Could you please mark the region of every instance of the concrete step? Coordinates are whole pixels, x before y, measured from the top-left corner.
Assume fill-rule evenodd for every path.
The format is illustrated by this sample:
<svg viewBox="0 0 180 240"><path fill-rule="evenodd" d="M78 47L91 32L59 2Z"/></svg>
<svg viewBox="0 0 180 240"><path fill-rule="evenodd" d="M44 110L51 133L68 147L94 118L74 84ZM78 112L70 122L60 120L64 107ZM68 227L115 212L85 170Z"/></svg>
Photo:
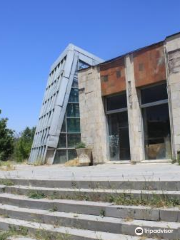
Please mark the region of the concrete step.
<svg viewBox="0 0 180 240"><path fill-rule="evenodd" d="M108 240L139 240L139 237L120 234L115 234L103 232L98 232L87 230L77 229L66 227L56 227L50 224L46 224L38 223L27 221L14 219L4 218L0 217L0 230L8 230L10 225L11 226L15 227L18 229L20 227L26 228L28 229L28 233L36 236L38 233L38 236L52 236L51 239L56 239L77 240L91 240L95 239ZM147 237L147 240L152 240L151 238L149 239Z"/></svg>
<svg viewBox="0 0 180 240"><path fill-rule="evenodd" d="M78 181L74 180L53 180L49 179L49 180L32 179L4 178L0 178L0 184L2 184L6 183L7 185L10 184L26 186L42 187L55 188L76 188L78 189L82 188L86 189L90 188L95 189L99 188L102 189L123 189L144 190L149 190L176 191L180 191L180 181L153 181L146 179L148 180L140 181L126 181L128 180L120 181L98 181L100 180L94 181L82 180Z"/></svg>
<svg viewBox="0 0 180 240"><path fill-rule="evenodd" d="M135 231L136 227L141 227L144 229L154 230L155 229L160 229L161 233L156 234L152 237L156 237L172 239L178 239L178 236L180 236L180 223L164 222L134 220L132 219L125 219L127 220L117 218L97 216L80 214L69 213L61 212L51 212L46 210L42 210L22 208L17 207L9 205L4 205L0 204L0 215L7 217L11 219L18 219L28 221L41 223L50 224L57 227L62 226L79 229L89 230L93 231L106 232L116 234L120 234L136 236ZM169 233L163 233L164 229L172 231ZM147 233L147 237L151 237L151 233Z"/></svg>
<svg viewBox="0 0 180 240"><path fill-rule="evenodd" d="M146 199L150 200L158 198L171 200L176 203L176 205L180 204L180 191L175 191L145 190L128 190L106 189L81 189L73 188L75 189L69 188L53 188L41 187L25 186L21 186L15 185L13 186L4 186L4 188L2 192L10 193L22 195L28 195L35 192L43 193L44 195L52 198L61 199L74 199L79 200L96 201L100 201L115 202L118 198L135 199L141 199L145 200Z"/></svg>
<svg viewBox="0 0 180 240"><path fill-rule="evenodd" d="M6 204L24 208L32 209L51 210L55 209L56 211L63 212L71 212L81 214L91 215L98 216L102 215L108 217L128 219L147 220L157 221L180 222L180 210L178 207L170 208L154 208L146 206L135 206L115 205L111 204L113 203L99 202L83 201L69 200L55 199L57 200L45 199L31 199L26 196L21 195L17 195L5 193L0 193L0 204Z"/></svg>

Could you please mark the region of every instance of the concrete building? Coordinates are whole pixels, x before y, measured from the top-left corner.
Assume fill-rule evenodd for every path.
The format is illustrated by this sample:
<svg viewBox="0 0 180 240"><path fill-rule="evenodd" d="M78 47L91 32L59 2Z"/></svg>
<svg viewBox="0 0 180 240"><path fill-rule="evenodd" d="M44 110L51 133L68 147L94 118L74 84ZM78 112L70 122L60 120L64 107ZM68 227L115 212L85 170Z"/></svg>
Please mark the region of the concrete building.
<svg viewBox="0 0 180 240"><path fill-rule="evenodd" d="M163 161L178 157L180 153L180 33L168 37L163 41L126 54L111 60L102 63L96 66L91 67L79 71L79 91L82 141L92 148L94 164L110 161L120 161L129 160L137 162L144 161L160 160Z"/></svg>
<svg viewBox="0 0 180 240"><path fill-rule="evenodd" d="M92 148L93 164L104 163L110 161L116 161L120 162L133 161L137 162L144 161L169 161L170 159L180 157L180 33L168 37L163 41L131 52L105 62L98 58L72 45L69 46L52 66L49 76L41 111L35 135L29 162L32 163L39 161L45 163L63 163L76 157L76 152L73 146L82 140L87 146Z"/></svg>
<svg viewBox="0 0 180 240"><path fill-rule="evenodd" d="M80 126L79 105L78 82L77 75L77 71L83 68L96 65L103 61L101 59L95 56L71 44L70 44L59 57L51 67L45 92L40 113L39 120L37 125L34 139L29 160L29 163L62 163L67 161L76 157L76 152L74 148L75 144L81 140Z"/></svg>

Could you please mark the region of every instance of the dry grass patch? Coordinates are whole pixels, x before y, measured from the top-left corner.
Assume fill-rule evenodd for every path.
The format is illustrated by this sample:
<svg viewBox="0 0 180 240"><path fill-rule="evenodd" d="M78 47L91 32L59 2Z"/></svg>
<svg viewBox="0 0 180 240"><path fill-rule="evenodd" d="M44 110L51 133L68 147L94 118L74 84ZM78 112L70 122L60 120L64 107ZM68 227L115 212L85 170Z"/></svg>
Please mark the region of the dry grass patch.
<svg viewBox="0 0 180 240"><path fill-rule="evenodd" d="M78 158L75 158L75 159L68 161L63 165L67 167L73 167L81 165L79 163L79 162Z"/></svg>

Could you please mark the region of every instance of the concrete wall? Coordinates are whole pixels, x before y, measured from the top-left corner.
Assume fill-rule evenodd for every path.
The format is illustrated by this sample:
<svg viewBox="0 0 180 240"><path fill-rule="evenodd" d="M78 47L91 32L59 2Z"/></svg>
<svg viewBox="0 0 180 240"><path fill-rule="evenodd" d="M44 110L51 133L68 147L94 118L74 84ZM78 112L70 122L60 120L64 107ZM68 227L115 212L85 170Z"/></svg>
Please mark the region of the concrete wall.
<svg viewBox="0 0 180 240"><path fill-rule="evenodd" d="M88 146L92 148L93 158L93 163L96 164L106 162L108 159L108 142L107 138L106 119L101 94L101 88L99 68L97 67L92 67L85 70L81 70L78 75L79 83L79 93L80 113L81 119L80 117L81 133L82 141Z"/></svg>
<svg viewBox="0 0 180 240"><path fill-rule="evenodd" d="M179 34L167 38L165 42L166 65L167 73L168 90L169 98L170 117L171 123L172 143L173 157L177 158L177 152L180 151L180 34Z"/></svg>
<svg viewBox="0 0 180 240"><path fill-rule="evenodd" d="M138 94L137 89L135 85L134 64L133 54L131 54L126 56L126 72L125 70L126 76L126 85L127 101L128 111L129 131L130 148L131 156L131 161L133 161L138 162L143 160L144 158L144 153L143 134L142 121L141 110L139 102Z"/></svg>

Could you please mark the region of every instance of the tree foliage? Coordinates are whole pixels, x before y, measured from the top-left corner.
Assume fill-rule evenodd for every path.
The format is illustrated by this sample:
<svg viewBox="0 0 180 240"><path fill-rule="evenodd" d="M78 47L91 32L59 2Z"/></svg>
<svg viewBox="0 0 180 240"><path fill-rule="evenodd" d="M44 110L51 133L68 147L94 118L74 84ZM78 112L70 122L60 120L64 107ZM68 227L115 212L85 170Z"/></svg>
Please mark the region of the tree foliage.
<svg viewBox="0 0 180 240"><path fill-rule="evenodd" d="M31 128L27 127L26 128L20 135L20 137L15 140L15 149L14 156L16 161L21 162L28 159L31 149L32 144L35 131L35 127Z"/></svg>
<svg viewBox="0 0 180 240"><path fill-rule="evenodd" d="M6 118L0 118L0 160L2 161L6 161L11 155L13 153L14 143L13 131L7 128L7 123L8 119ZM0 109L0 113L1 115L1 111Z"/></svg>

